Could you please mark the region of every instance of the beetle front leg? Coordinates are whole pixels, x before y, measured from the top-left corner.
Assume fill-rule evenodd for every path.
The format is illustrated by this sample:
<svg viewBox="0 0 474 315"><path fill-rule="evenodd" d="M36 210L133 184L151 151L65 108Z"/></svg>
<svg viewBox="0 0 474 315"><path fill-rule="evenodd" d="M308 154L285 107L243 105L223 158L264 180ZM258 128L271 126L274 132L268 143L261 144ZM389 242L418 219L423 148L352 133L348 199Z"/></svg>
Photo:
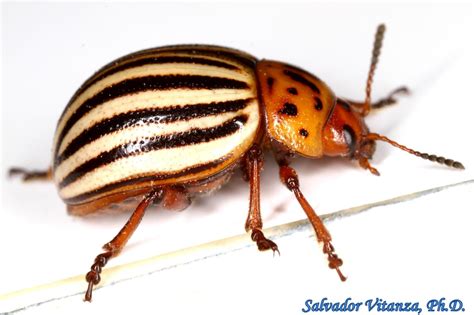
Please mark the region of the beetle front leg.
<svg viewBox="0 0 474 315"><path fill-rule="evenodd" d="M154 190L147 195L139 204L127 222L116 236L109 242L102 247L106 251L98 255L86 276L86 281L88 282L88 286L84 300L90 302L92 298L92 291L94 286L100 283L100 273L110 259L118 255L124 247L129 239L135 231L140 223L148 206L163 196L163 190Z"/></svg>
<svg viewBox="0 0 474 315"><path fill-rule="evenodd" d="M45 171L30 171L22 168L12 167L14 168L10 168L8 173L9 177L17 176L21 176L23 181L28 182L26 181L41 180L51 180L52 178L52 173L51 168Z"/></svg>
<svg viewBox="0 0 474 315"><path fill-rule="evenodd" d="M410 90L405 86L401 86L394 90L384 98L380 99L376 102L373 102L370 106L370 110L375 109L380 109L384 107L396 104L398 101L397 96L402 95L408 95L410 94ZM364 111L365 102L354 101L350 100L346 100L351 106L353 109L360 113Z"/></svg>
<svg viewBox="0 0 474 315"><path fill-rule="evenodd" d="M296 171L285 163L280 161L280 178L283 184L285 184L288 189L293 192L298 201L305 212L315 231L318 242L323 242L323 252L328 255L329 268L336 270L342 282L347 279L338 268L342 266L343 262L335 253L334 247L331 243L331 238L330 234L324 225L320 217L319 217L300 191L298 177Z"/></svg>
<svg viewBox="0 0 474 315"><path fill-rule="evenodd" d="M248 176L250 187L250 202L248 215L245 226L247 232L251 231L251 239L256 243L259 250L262 251L272 249L274 253L279 252L278 247L274 242L265 237L262 231L263 226L260 209L260 173L263 166L263 154L261 148L256 145L254 145L248 152L244 159L245 167L244 169Z"/></svg>

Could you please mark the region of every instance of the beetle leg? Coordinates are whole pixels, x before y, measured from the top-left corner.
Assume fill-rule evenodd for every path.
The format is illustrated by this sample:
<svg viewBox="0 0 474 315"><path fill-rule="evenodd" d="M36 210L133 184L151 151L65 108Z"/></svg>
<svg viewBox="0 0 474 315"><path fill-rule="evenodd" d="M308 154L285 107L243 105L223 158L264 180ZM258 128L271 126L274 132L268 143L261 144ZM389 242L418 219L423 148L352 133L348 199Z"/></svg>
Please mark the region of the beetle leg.
<svg viewBox="0 0 474 315"><path fill-rule="evenodd" d="M251 239L256 243L259 250L262 251L272 249L274 253L279 252L278 247L274 242L266 238L263 233L262 230L263 225L260 210L260 173L263 166L263 154L261 149L256 145L254 145L247 154L245 158L246 170L250 184L250 202L248 215L245 226L246 232L251 231Z"/></svg>
<svg viewBox="0 0 474 315"><path fill-rule="evenodd" d="M161 197L163 193L163 190L152 190L139 204L127 222L116 236L109 242L102 247L106 251L98 255L86 276L86 280L88 283L88 287L85 296L85 301L91 302L93 286L98 284L101 280L100 275L102 269L107 263L109 259L118 255L124 247L140 223L148 206Z"/></svg>
<svg viewBox="0 0 474 315"><path fill-rule="evenodd" d="M330 268L336 270L342 282L347 278L342 273L339 268L344 262L335 254L333 245L331 243L331 238L330 234L324 225L320 217L319 217L300 191L298 177L296 171L285 163L280 162L280 178L283 184L285 184L290 191L292 191L306 214L315 231L318 242L323 242L323 253L327 254Z"/></svg>
<svg viewBox="0 0 474 315"><path fill-rule="evenodd" d="M23 181L42 180L51 180L52 178L52 173L51 168L45 171L30 171L26 170L26 169L13 167L9 169L9 173L7 174L11 177L16 176L21 176Z"/></svg>
<svg viewBox="0 0 474 315"><path fill-rule="evenodd" d="M187 208L191 204L191 200L187 191L183 186L173 186L164 188L160 205L164 208L168 210L181 211Z"/></svg>
<svg viewBox="0 0 474 315"><path fill-rule="evenodd" d="M367 158L362 157L358 159L359 163L360 166L365 169L369 170L373 175L380 176L380 174L377 169L371 166Z"/></svg>
<svg viewBox="0 0 474 315"><path fill-rule="evenodd" d="M408 95L410 94L410 90L405 86L401 86L391 92L390 94L383 98L375 102L370 105L370 109L379 109L387 106L396 104L398 100L397 100L396 96L401 95ZM360 113L363 113L365 104L365 102L354 101L350 100L346 100L351 106L354 110Z"/></svg>

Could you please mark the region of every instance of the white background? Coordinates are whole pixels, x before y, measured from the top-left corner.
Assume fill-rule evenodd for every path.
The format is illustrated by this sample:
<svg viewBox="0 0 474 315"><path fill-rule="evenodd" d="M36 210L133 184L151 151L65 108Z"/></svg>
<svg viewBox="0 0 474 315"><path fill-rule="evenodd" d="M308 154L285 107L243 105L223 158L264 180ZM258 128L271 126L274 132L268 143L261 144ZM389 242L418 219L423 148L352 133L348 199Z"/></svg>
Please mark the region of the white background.
<svg viewBox="0 0 474 315"><path fill-rule="evenodd" d="M0 294L86 272L102 244L110 240L127 220L128 214L82 218L68 216L52 184L44 183L25 184L5 178L7 169L13 165L42 170L48 166L55 125L67 101L83 81L101 66L115 58L140 49L170 44L191 43L216 44L238 48L261 58L280 60L301 66L324 80L339 96L362 100L375 28L381 21L387 24L387 30L380 63L375 77L374 100L401 85L407 85L415 92L395 106L375 114L367 119L371 130L385 135L415 149L462 161L468 170L462 172L432 164L380 143L372 163L383 176L375 177L352 162L340 159L298 160L294 165L299 172L303 191L318 213L327 213L420 190L473 179L474 153L472 146L473 102L472 98L473 12L470 4L181 4L51 4L2 4L2 80L1 117L2 147L0 223ZM421 301L437 297L462 298L473 311L472 287L473 185L448 193L440 193L428 199L407 203L328 224L337 252L345 261L343 269L350 279L342 285L326 266L325 259L313 239L283 242L280 247L283 256L272 259L271 254L255 252L169 272L157 281L134 284L113 296L97 293L93 305L85 305L80 301L63 311L91 312L108 309L130 310L146 306L154 314L191 312L236 313L260 311L268 313L300 313L306 298L320 299L326 296L336 301L350 297L361 300L378 297L393 301ZM228 185L209 198L197 200L186 212L174 213L165 211L148 213L126 250L109 265L120 264L243 232L248 204L248 187L236 175ZM304 213L277 179L277 169L268 155L262 189L263 220L266 227L304 218Z"/></svg>

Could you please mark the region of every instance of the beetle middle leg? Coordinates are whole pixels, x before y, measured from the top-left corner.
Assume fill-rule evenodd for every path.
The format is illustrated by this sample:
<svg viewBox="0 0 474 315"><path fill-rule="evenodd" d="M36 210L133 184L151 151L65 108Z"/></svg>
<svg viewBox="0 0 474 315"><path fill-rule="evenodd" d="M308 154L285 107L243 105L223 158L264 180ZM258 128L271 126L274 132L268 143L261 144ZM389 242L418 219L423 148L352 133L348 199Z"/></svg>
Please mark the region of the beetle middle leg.
<svg viewBox="0 0 474 315"><path fill-rule="evenodd" d="M117 256L121 251L140 223L148 206L152 204L155 201L161 198L163 194L163 189L154 190L149 193L145 197L139 204L127 222L116 236L109 242L103 246L104 252L98 255L86 276L86 280L88 283L88 287L85 296L85 301L91 302L93 286L98 284L101 280L100 275L102 268L106 265L110 258Z"/></svg>
<svg viewBox="0 0 474 315"><path fill-rule="evenodd" d="M251 231L251 239L256 243L259 250L262 251L272 249L274 253L279 252L278 247L274 242L265 237L262 231L263 226L260 209L260 175L263 164L263 154L261 148L256 145L254 145L248 152L245 158L243 170L247 173L245 178L249 180L250 186L250 202L248 215L245 226L247 232Z"/></svg>
<svg viewBox="0 0 474 315"><path fill-rule="evenodd" d="M48 169L44 171L30 171L22 168L14 167L9 169L8 175L11 177L16 176L21 176L23 181L28 182L26 181L41 180L51 180L52 178L52 173L51 168Z"/></svg>
<svg viewBox="0 0 474 315"><path fill-rule="evenodd" d="M315 231L318 242L323 242L323 252L328 255L329 268L336 270L342 282L347 279L338 268L342 266L343 262L335 253L334 247L331 243L331 238L330 234L324 225L320 217L317 215L300 190L298 178L296 171L292 167L288 166L288 162L283 161L279 161L280 169L280 178L283 184L285 184L288 189L293 192L298 201L305 212L309 220Z"/></svg>

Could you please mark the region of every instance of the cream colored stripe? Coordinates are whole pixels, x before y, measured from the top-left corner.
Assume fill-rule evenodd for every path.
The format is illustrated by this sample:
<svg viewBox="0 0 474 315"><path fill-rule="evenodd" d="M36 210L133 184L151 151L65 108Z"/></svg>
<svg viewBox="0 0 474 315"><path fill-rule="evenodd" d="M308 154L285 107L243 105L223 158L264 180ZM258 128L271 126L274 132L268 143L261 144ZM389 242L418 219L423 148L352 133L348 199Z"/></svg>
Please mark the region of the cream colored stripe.
<svg viewBox="0 0 474 315"><path fill-rule="evenodd" d="M56 169L54 173L55 181L58 183L64 179L69 173L80 165L98 156L100 153L108 151L122 144L128 143L132 141L144 139L148 137L160 136L180 132L188 131L193 128L197 128L202 129L217 126L234 117L242 114L244 110L236 112L232 112L198 118L186 121L181 121L165 124L157 124L143 125L132 128L128 128L114 133L106 135L86 145L60 164ZM255 100L253 103L248 106L254 109L258 107Z"/></svg>
<svg viewBox="0 0 474 315"><path fill-rule="evenodd" d="M158 91L149 91L123 97L114 99L95 108L78 120L71 128L60 143L59 154L61 154L71 142L74 139L84 131L102 120L115 116L121 113L143 109L156 108L161 108L174 105L192 105L202 103L219 102L243 99L252 98L256 97L255 92L247 90L229 90L225 89L213 90L184 90L174 89L176 90Z"/></svg>
<svg viewBox="0 0 474 315"><path fill-rule="evenodd" d="M254 80L253 76L246 72L226 69L213 66L193 64L177 63L170 63L168 64L155 64L136 67L124 70L108 76L89 87L83 93L78 96L67 110L58 125L54 141L54 147L56 147L57 137L61 132L66 122L77 109L88 99L107 87L127 79L142 77L153 75L199 75L233 79L245 82L252 86Z"/></svg>
<svg viewBox="0 0 474 315"><path fill-rule="evenodd" d="M158 173L179 171L192 166L207 163L218 159L225 156L230 153L240 156L243 144L248 144L254 139L259 121L258 108L252 107L242 111L249 113L249 119L244 127L239 131L231 135L208 142L175 148L158 150L139 155L121 159L94 170L86 174L60 191L60 195L63 199L67 198L71 198L83 193L97 189L105 185L141 174L145 173L154 172Z"/></svg>

